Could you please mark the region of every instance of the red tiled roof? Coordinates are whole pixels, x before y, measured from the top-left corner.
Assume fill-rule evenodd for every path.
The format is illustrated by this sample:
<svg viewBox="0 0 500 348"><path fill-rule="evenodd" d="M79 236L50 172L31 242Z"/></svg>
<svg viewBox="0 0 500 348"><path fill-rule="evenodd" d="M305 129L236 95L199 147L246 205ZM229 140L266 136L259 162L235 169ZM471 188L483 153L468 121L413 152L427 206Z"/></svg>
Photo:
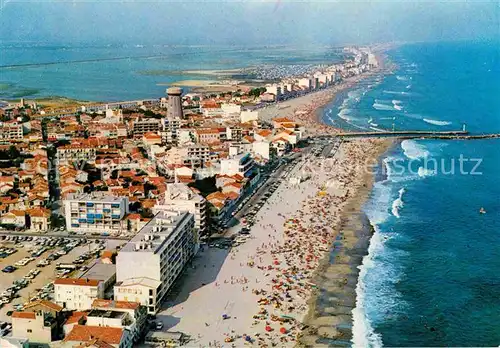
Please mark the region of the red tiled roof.
<svg viewBox="0 0 500 348"><path fill-rule="evenodd" d="M16 311L12 313L12 318L25 319L35 319L36 317L34 312L20 312Z"/></svg>
<svg viewBox="0 0 500 348"><path fill-rule="evenodd" d="M86 318L87 313L85 312L78 312L76 311L72 313L72 314L64 323L64 325L67 325L77 323L79 322L81 318Z"/></svg>
<svg viewBox="0 0 500 348"><path fill-rule="evenodd" d="M123 329L119 328L107 327L91 326L75 325L69 334L65 337L64 341L88 341L92 339L99 339L109 344L119 344L123 335Z"/></svg>
<svg viewBox="0 0 500 348"><path fill-rule="evenodd" d="M62 310L64 308L59 305L50 301L44 300L36 300L38 301L34 301L24 306L25 310L32 307L39 305L43 306L58 312Z"/></svg>
<svg viewBox="0 0 500 348"><path fill-rule="evenodd" d="M272 134L272 131L265 129L263 130L262 130L256 133L257 134L260 136L265 137L266 137Z"/></svg>

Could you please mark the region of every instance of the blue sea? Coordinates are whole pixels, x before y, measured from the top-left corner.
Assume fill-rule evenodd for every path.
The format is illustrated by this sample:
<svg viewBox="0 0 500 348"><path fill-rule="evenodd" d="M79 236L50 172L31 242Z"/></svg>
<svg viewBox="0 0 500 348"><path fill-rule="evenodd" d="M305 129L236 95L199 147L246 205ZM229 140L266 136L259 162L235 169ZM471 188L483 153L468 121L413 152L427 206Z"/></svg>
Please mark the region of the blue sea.
<svg viewBox="0 0 500 348"><path fill-rule="evenodd" d="M400 141L384 155L379 168L383 175L379 175L364 210L375 230L369 249L361 267L357 291L357 306L354 312L353 342L356 347L405 346L500 346L500 186L500 139L466 141L424 140ZM338 97L323 113L325 122L352 129L449 130L462 129L464 122L471 133L500 132L500 44L457 42L404 45L389 51L389 59L398 66L392 75L376 76ZM487 214L479 214L482 206Z"/></svg>
<svg viewBox="0 0 500 348"><path fill-rule="evenodd" d="M268 47L262 46L241 47L227 46L182 46L160 45L114 45L110 44L90 45L78 45L10 43L0 43L0 99L35 98L51 96L60 96L89 101L119 101L163 97L166 89L173 82L183 80L213 80L215 76L204 74L185 74L185 70L222 70L264 65L323 64L339 60L338 52L327 46L305 47L279 46Z"/></svg>

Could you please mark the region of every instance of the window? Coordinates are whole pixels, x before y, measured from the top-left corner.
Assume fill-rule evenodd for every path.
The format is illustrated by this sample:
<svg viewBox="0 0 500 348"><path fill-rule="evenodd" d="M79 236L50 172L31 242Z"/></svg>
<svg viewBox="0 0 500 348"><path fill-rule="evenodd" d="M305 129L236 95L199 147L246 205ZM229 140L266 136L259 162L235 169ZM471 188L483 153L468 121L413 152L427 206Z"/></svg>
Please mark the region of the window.
<svg viewBox="0 0 500 348"><path fill-rule="evenodd" d="M153 296L153 291L151 288L149 291L149 296Z"/></svg>
<svg viewBox="0 0 500 348"><path fill-rule="evenodd" d="M27 329L27 333L32 333L32 329Z"/></svg>

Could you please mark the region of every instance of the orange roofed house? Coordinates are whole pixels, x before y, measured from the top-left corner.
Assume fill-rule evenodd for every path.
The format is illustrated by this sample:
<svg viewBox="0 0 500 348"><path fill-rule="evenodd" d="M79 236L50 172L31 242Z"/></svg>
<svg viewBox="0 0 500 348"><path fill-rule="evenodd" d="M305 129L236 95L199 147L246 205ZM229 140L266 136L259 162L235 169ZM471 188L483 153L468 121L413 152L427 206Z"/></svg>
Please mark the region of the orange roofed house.
<svg viewBox="0 0 500 348"><path fill-rule="evenodd" d="M133 343L131 336L127 330L121 328L98 326L93 326L75 325L69 334L65 337L64 342L70 342L75 343L75 347L79 344L84 347L86 343L91 342L94 340L98 340L117 348L129 348L133 347Z"/></svg>

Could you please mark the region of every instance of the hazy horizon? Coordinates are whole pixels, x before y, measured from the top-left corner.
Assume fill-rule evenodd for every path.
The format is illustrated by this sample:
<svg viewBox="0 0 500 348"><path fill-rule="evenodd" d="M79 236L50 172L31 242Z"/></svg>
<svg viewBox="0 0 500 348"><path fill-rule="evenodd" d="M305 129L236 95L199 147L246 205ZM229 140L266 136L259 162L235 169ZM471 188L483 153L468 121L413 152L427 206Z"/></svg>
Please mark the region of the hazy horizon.
<svg viewBox="0 0 500 348"><path fill-rule="evenodd" d="M477 3L461 2L444 2L434 3L422 1L406 2L398 1L376 2L293 2L286 1L232 2L110 1L63 1L41 0L8 1L1 0L0 25L0 40L4 42L72 43L127 43L131 44L226 45L278 44L296 45L319 44L329 45L344 44L367 44L376 42L415 41L486 40L500 38L500 7L495 0Z"/></svg>

